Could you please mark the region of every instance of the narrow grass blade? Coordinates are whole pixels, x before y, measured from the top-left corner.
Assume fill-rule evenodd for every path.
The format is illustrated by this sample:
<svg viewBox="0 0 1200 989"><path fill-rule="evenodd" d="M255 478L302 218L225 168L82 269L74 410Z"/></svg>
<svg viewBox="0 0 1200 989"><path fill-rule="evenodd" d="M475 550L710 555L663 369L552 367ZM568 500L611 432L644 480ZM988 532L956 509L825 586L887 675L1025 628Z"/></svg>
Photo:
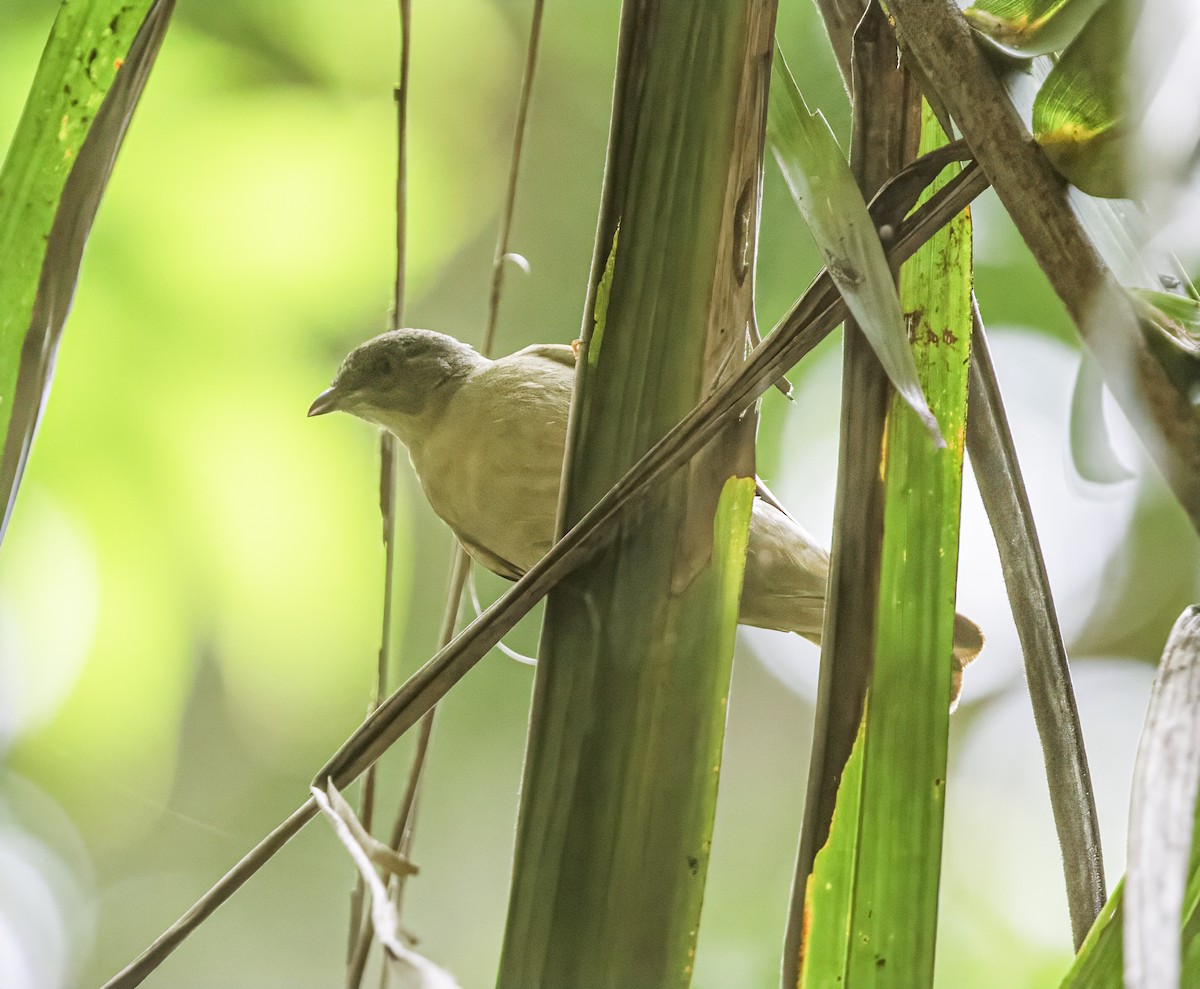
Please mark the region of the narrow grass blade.
<svg viewBox="0 0 1200 989"><path fill-rule="evenodd" d="M889 417L884 463L886 496L877 643L865 735L859 859L852 916L848 984L912 989L932 983L944 805L962 469L971 329L971 220L964 212L901 269L900 291L917 365L946 440L944 449L932 449L921 423L897 401ZM938 124L927 108L922 129L922 151L945 142Z"/></svg>
<svg viewBox="0 0 1200 989"><path fill-rule="evenodd" d="M823 116L808 110L780 52L773 71L773 97L769 104L768 137L783 175L835 282L895 387L939 444L944 441L922 391L907 336L892 273L861 192Z"/></svg>
<svg viewBox="0 0 1200 989"><path fill-rule="evenodd" d="M1077 954L1075 961L1061 984L1060 989L1124 989L1122 945L1121 941L1124 918L1123 879L1117 886L1093 924Z"/></svg>
<svg viewBox="0 0 1200 989"><path fill-rule="evenodd" d="M810 916L849 915L826 901L809 905L810 890L826 890L826 878L811 879L818 850L827 843L836 807L844 844L848 827L856 834L855 816L845 806L849 755L861 730L864 702L870 680L875 649L885 492L881 472L886 421L893 394L885 372L855 319L845 322L840 436L833 534L815 720L806 799L784 950L783 986L798 984L802 954L806 964L812 953L803 943ZM896 37L879 3L871 3L853 35L853 123L850 166L862 194L869 196L891 179L916 152L920 129L920 96L909 73L898 63ZM909 202L896 202L894 222L899 222L934 176L922 180ZM826 940L839 938L836 926L818 923L813 934ZM833 885L848 896L853 884L842 879ZM817 970L827 968L827 960L814 963ZM874 211L872 217L877 223L886 222ZM827 862L823 875L834 871ZM861 780L861 751L857 773Z"/></svg>
<svg viewBox="0 0 1200 989"><path fill-rule="evenodd" d="M785 975L784 986L814 987L842 985L849 967L850 944L846 924L852 912L858 860L863 778L864 717L840 778L835 809L827 840L815 857L811 874L803 879L806 887L803 931L807 931L799 971L793 978Z"/></svg>
<svg viewBox="0 0 1200 989"><path fill-rule="evenodd" d="M1046 769L1049 793L1062 856L1074 942L1077 949L1105 902L1105 885L1099 827L1082 732L1067 659L1042 553L983 327L976 306L973 338L967 444L976 479L995 537L1025 663L1026 676Z"/></svg>
<svg viewBox="0 0 1200 989"><path fill-rule="evenodd" d="M68 0L61 7L35 75L30 94L0 174L0 340L0 529L2 541L49 387L58 345L74 292L84 245L132 114L146 82L174 6L174 0L138 0L126 4L113 0Z"/></svg>
<svg viewBox="0 0 1200 989"><path fill-rule="evenodd" d="M1123 878L1097 918L1074 962L1061 984L1060 989L1127 989L1124 967L1123 933L1126 925L1125 882ZM1177 985L1182 989L1200 985L1200 846L1195 843L1195 836L1200 833L1200 813L1193 820L1193 842L1182 905L1181 942L1182 968Z"/></svg>

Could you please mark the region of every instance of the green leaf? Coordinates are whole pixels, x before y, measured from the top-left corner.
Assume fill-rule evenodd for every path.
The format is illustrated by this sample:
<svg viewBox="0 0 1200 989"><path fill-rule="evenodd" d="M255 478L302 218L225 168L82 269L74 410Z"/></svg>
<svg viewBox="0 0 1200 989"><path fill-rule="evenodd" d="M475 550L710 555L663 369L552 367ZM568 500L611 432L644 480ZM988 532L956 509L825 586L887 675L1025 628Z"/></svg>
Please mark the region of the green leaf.
<svg viewBox="0 0 1200 989"><path fill-rule="evenodd" d="M1188 296L1148 289L1132 289L1132 293L1141 303L1157 311L1157 322L1172 322L1177 324L1178 329L1190 335L1200 337L1200 300Z"/></svg>
<svg viewBox="0 0 1200 989"><path fill-rule="evenodd" d="M971 26L1002 50L1017 57L1025 57L1048 53L1065 48L1077 35L1095 11L1103 4L1105 0L980 0L964 11L964 16Z"/></svg>
<svg viewBox="0 0 1200 989"><path fill-rule="evenodd" d="M861 769L854 754L843 775L832 833L811 881L802 986L812 989L845 985L915 989L932 983L946 770L960 504L972 316L970 216L964 212L930 240L900 271L900 297L912 328L912 354L947 444L941 449L930 447L922 421L898 398L893 399L888 418L882 469L885 489L884 526L875 656L861 743ZM922 129L922 152L945 142L939 124L926 105Z"/></svg>
<svg viewBox="0 0 1200 989"><path fill-rule="evenodd" d="M0 342L0 434L4 444L0 465L0 540L6 527L50 382L60 336L73 294L84 244L119 148L168 23L175 0L65 0L52 29L0 175Z"/></svg>
<svg viewBox="0 0 1200 989"><path fill-rule="evenodd" d="M889 416L884 466L886 498L876 652L865 733L860 858L851 928L850 984L907 988L932 984L945 792L949 705L951 689L960 506L971 329L972 256L970 215L963 212L901 268L900 297L909 321L913 356L947 442L943 449L931 449L916 418L896 401ZM939 124L926 106L920 151L945 143Z"/></svg>
<svg viewBox="0 0 1200 989"><path fill-rule="evenodd" d="M772 73L772 95L768 109L767 136L785 179L821 253L832 278L871 345L897 392L910 406L939 446L945 443L920 385L892 273L860 190L823 115L809 111L781 53L777 50Z"/></svg>
<svg viewBox="0 0 1200 989"><path fill-rule="evenodd" d="M1124 915L1123 880L1117 885L1104 908L1097 917L1077 955L1071 968L1061 984L1060 989L1124 989L1122 938Z"/></svg>
<svg viewBox="0 0 1200 989"><path fill-rule="evenodd" d="M862 795L862 769L865 722L864 718L842 774L828 840L815 857L805 900L807 937L802 958L800 987L809 987L836 984L848 966L849 947L846 926L851 911L858 852L859 827Z"/></svg>
<svg viewBox="0 0 1200 989"><path fill-rule="evenodd" d="M1086 194L1076 187L1069 187L1068 197L1071 208L1118 283L1127 287L1157 289L1178 281L1178 265L1174 258L1155 244L1146 242L1145 217L1140 207L1126 200L1097 198ZM1054 68L1055 60L1044 55L1022 63L1011 63L1000 67L1001 78L1009 97L1020 116L1031 128L1034 103L1042 86Z"/></svg>
<svg viewBox="0 0 1200 989"><path fill-rule="evenodd" d="M609 298L615 265L620 229L619 220L612 238L612 243L596 293L593 320L593 328L587 347L587 364L594 366L598 361L603 338Z"/></svg>
<svg viewBox="0 0 1200 989"><path fill-rule="evenodd" d="M1131 289L1130 293L1139 316L1141 329L1148 346L1176 387L1194 403L1200 398L1200 302L1190 297L1153 290Z"/></svg>
<svg viewBox="0 0 1200 989"><path fill-rule="evenodd" d="M1109 0L1089 21L1051 70L1033 103L1033 135L1061 174L1087 194L1107 198L1120 198L1127 195L1127 168L1130 134L1124 88L1132 19L1131 0Z"/></svg>

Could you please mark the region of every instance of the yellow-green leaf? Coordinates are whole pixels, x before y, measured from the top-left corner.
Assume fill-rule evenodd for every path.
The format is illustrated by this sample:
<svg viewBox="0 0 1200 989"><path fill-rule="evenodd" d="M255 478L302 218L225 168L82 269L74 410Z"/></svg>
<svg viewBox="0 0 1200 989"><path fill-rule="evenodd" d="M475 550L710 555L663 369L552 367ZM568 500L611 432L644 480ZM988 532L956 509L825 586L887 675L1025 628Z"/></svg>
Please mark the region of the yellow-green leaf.
<svg viewBox="0 0 1200 989"><path fill-rule="evenodd" d="M973 27L1003 51L1019 57L1027 57L1062 50L1073 40L1104 0L979 0L963 12L964 16Z"/></svg>
<svg viewBox="0 0 1200 989"><path fill-rule="evenodd" d="M1087 194L1107 198L1119 198L1127 195L1127 165L1130 135L1124 90L1131 21L1131 0L1109 0L1089 21L1051 70L1033 104L1033 133L1059 172Z"/></svg>

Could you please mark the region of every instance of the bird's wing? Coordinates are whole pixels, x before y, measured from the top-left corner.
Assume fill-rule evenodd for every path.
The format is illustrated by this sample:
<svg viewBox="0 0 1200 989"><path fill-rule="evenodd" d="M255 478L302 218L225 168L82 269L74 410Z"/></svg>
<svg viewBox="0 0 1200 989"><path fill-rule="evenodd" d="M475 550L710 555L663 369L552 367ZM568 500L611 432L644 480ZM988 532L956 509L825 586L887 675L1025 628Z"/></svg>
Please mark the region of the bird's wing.
<svg viewBox="0 0 1200 989"><path fill-rule="evenodd" d="M818 642L821 633L829 555L794 519L761 497L756 497L753 504L743 590L739 620L745 624L785 631L795 631Z"/></svg>
<svg viewBox="0 0 1200 989"><path fill-rule="evenodd" d="M574 349L570 346L557 344L534 344L519 351L504 360L531 358L537 358L547 360L574 370L576 366L576 358Z"/></svg>
<svg viewBox="0 0 1200 989"><path fill-rule="evenodd" d="M455 530L455 534L463 547L474 560L496 575L515 582L523 575L523 571L507 561L492 553L463 535L460 531Z"/></svg>

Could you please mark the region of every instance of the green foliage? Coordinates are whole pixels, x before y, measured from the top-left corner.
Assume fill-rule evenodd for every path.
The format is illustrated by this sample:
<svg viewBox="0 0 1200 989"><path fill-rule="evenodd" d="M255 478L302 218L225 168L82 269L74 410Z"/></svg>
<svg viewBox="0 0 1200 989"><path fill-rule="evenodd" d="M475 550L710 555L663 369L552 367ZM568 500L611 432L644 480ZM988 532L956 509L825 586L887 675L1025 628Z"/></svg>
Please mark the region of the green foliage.
<svg viewBox="0 0 1200 989"><path fill-rule="evenodd" d="M0 174L0 280L0 535L2 541L52 374L59 338L75 288L81 252L115 157L173 6L170 2L120 4L103 0L64 2L44 50L24 111ZM150 10L153 24L142 25ZM117 76L127 57L131 63Z"/></svg>
<svg viewBox="0 0 1200 989"><path fill-rule="evenodd" d="M142 0L122 16L123 4L85 1L64 3L46 45L21 119L0 172L0 241L6 261L0 273L0 394L11 396L17 361L37 287L48 238L68 176L151 0ZM0 432L7 424L12 408L7 402L0 406Z"/></svg>
<svg viewBox="0 0 1200 989"><path fill-rule="evenodd" d="M901 269L900 296L908 320L914 358L947 445L937 449L911 408L895 398L889 415L882 467L885 487L884 536L875 660L862 735L843 777L829 843L818 859L809 890L815 895L805 927L815 955L805 959L802 985L812 988L843 984L908 987L932 982L944 806L960 496L971 319L970 217L963 213ZM940 127L927 107L922 130L922 152L942 143Z"/></svg>
<svg viewBox="0 0 1200 989"><path fill-rule="evenodd" d="M1139 0L981 0L964 11L964 16L981 34L1008 54L1025 57L1061 52L1042 83L1033 104L1032 127L1034 135L1061 174L1087 194L1107 199L1127 196L1130 126L1126 64L1135 16L1142 9Z"/></svg>
<svg viewBox="0 0 1200 989"><path fill-rule="evenodd" d="M850 970L869 984L896 987L927 984L932 975L940 870L941 829L944 810L950 673L957 577L959 512L971 319L972 258L969 215L964 213L930 241L901 271L901 295L917 365L947 445L935 450L917 422L896 402L890 415L884 457L886 497L877 644L864 747L864 787L858 894L852 923L855 931ZM922 153L942 143L940 126L927 110L923 126Z"/></svg>
<svg viewBox="0 0 1200 989"><path fill-rule="evenodd" d="M1040 89L1033 105L1033 133L1061 174L1087 194L1108 198L1128 196L1127 173L1129 130L1125 88L1127 84L1126 65L1131 35L1133 0L1108 0L1061 55Z"/></svg>
<svg viewBox="0 0 1200 989"><path fill-rule="evenodd" d="M1147 314L1158 324L1162 325L1174 323L1176 333L1200 337L1200 301L1191 297L1172 293L1142 289L1132 289L1134 296L1145 305Z"/></svg>
<svg viewBox="0 0 1200 989"><path fill-rule="evenodd" d="M866 722L865 715L850 756L843 771L828 841L815 857L813 871L809 877L805 905L804 929L806 933L800 979L800 989L844 982L849 968L850 939L849 922L852 913L858 863L863 779L863 744Z"/></svg>
<svg viewBox="0 0 1200 989"><path fill-rule="evenodd" d="M973 27L1004 51L1016 56L1028 57L1060 50L1070 43L1105 0L980 0L964 10L964 16Z"/></svg>
<svg viewBox="0 0 1200 989"><path fill-rule="evenodd" d="M1124 880L1113 891L1105 908L1098 917L1061 984L1060 989L1125 989L1123 941L1126 911ZM1200 841L1200 812L1195 822L1182 909L1182 970L1179 986L1191 986L1200 982Z"/></svg>

